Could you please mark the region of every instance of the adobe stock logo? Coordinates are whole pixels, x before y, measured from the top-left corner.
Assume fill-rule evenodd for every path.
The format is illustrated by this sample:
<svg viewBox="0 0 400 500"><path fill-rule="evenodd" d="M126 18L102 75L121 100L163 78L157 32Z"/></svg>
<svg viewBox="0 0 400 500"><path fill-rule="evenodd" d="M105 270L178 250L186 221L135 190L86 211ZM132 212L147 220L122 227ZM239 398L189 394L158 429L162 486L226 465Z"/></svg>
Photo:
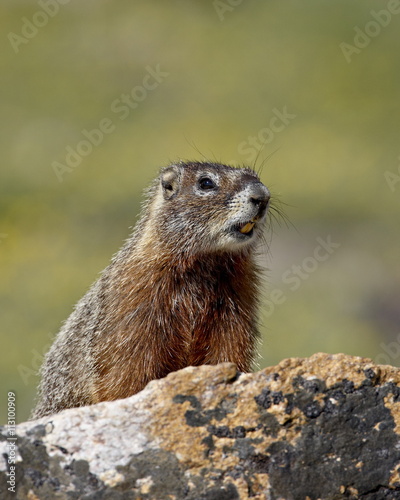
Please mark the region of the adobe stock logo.
<svg viewBox="0 0 400 500"><path fill-rule="evenodd" d="M213 6L221 22L225 19L225 15L227 12L231 12L235 10L235 8L241 4L242 4L243 0L214 0L213 2Z"/></svg>
<svg viewBox="0 0 400 500"><path fill-rule="evenodd" d="M395 15L400 14L400 0L388 0L387 8L379 11L371 10L370 13L373 19L366 23L363 29L358 26L354 26L355 35L353 41L354 45L343 42L339 44L343 54L347 62L350 63L353 55L361 53L362 49L366 48L370 43L372 39L377 37L381 32L383 28L387 27L392 20L392 16Z"/></svg>
<svg viewBox="0 0 400 500"><path fill-rule="evenodd" d="M60 9L60 5L64 5L70 2L70 0L39 0L38 4L41 9L35 12L31 19L24 17L21 18L22 23L21 34L10 32L8 33L7 37L15 53L19 53L21 45L25 45L38 34L39 30L47 25L49 21L49 19L55 17L58 13Z"/></svg>
<svg viewBox="0 0 400 500"><path fill-rule="evenodd" d="M399 162L397 171L399 173L395 173L391 171L387 170L385 171L384 176L389 188L392 192L395 192L396 188L395 187L399 182L400 184L400 155L398 158Z"/></svg>
<svg viewBox="0 0 400 500"><path fill-rule="evenodd" d="M381 343L380 346L383 352L377 355L374 360L376 364L383 364L392 365L396 362L399 363L400 359L400 332L397 336L396 340L388 343Z"/></svg>
<svg viewBox="0 0 400 500"><path fill-rule="evenodd" d="M304 258L301 264L294 264L282 274L281 279L282 283L288 286L290 291L294 292L298 290L304 281L308 279L317 270L321 263L329 259L336 249L340 247L340 243L333 242L329 234L325 239L317 236L316 240L318 244L314 249L312 254ZM263 301L265 305L264 314L268 317L272 315L278 305L283 304L287 299L287 294L282 288L274 288L269 294L269 300Z"/></svg>
<svg viewBox="0 0 400 500"><path fill-rule="evenodd" d="M82 163L83 159L89 156L96 148L102 144L106 137L113 133L117 128L118 121L105 115L94 128L86 129L82 129L80 133L83 137L74 145L67 145L65 148L64 159L61 161L53 161L51 165L54 172L59 182L63 182L65 174L72 172ZM137 108L148 96L150 92L154 91L169 76L169 72L163 71L160 67L160 63L154 67L146 66L146 73L142 79L141 84L134 86L128 94L123 93L113 100L110 106L110 111L118 117L120 121L126 120L132 111Z"/></svg>
<svg viewBox="0 0 400 500"><path fill-rule="evenodd" d="M256 136L249 136L246 141L241 142L238 146L238 153L247 157L246 158L247 162L252 163L255 161L260 150L266 145L271 143L275 139L276 135L284 131L297 116L296 114L288 112L287 106L283 106L282 111L275 107L272 111L273 116L269 119L268 126L262 128L258 131Z"/></svg>

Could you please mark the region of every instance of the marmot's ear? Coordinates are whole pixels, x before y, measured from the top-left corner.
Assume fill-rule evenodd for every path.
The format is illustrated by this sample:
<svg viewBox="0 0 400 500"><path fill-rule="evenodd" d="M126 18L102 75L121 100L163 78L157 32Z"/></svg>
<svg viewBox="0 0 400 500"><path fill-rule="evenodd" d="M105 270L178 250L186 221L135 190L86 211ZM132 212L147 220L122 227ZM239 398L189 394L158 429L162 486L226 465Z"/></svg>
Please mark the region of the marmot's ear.
<svg viewBox="0 0 400 500"><path fill-rule="evenodd" d="M172 167L167 167L162 171L160 176L163 193L165 199L170 199L178 193L179 189L179 179L180 175L176 168Z"/></svg>

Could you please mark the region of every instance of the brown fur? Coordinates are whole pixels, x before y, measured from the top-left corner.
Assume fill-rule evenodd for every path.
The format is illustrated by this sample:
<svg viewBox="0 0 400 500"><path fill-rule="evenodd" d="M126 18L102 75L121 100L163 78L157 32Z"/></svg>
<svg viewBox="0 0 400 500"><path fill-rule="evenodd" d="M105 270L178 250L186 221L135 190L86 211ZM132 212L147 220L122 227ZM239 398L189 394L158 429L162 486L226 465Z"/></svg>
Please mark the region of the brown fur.
<svg viewBox="0 0 400 500"><path fill-rule="evenodd" d="M258 271L254 260L255 250L260 243L269 194L253 171L206 163L180 163L164 169L149 190L142 214L132 236L112 261L101 277L77 305L74 311L61 330L47 356L43 367L39 401L33 417L38 417L66 408L127 397L141 390L150 380L163 377L170 372L192 365L214 364L226 361L235 362L241 371L250 371L257 339ZM253 218L257 220L253 233L245 236L231 226L238 224L242 227ZM198 187L204 175L218 184L217 189L211 190Z"/></svg>

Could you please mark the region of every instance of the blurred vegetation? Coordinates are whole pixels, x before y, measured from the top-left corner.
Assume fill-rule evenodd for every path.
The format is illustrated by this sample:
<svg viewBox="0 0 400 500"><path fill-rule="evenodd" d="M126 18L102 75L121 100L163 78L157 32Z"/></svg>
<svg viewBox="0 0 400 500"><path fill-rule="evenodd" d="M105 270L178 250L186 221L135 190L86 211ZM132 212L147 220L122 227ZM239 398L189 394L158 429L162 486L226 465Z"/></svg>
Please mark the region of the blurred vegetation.
<svg viewBox="0 0 400 500"><path fill-rule="evenodd" d="M399 131L400 120L398 39L400 14L383 15L381 24L370 14L388 8L389 3L369 0L245 1L231 8L228 0L214 1L72 1L55 9L53 0L53 18L36 14L44 9L35 1L7 1L0 5L0 24L3 42L0 63L2 81L0 135L3 167L0 172L1 340L0 396L1 422L5 421L6 393L16 390L19 421L26 419L33 404L41 356L78 299L82 296L128 235L138 213L142 190L161 167L178 158L201 159L205 157L238 164L254 162L255 151L248 152L249 137L263 136L266 143L257 160L257 168L265 161L261 177L281 202L292 225L274 225L269 254L261 257L268 268L262 321L263 341L259 365L265 366L290 356L307 356L319 351L343 352L400 365L400 266L399 261L400 183L390 188L384 172L399 175L400 156ZM100 120L111 119L115 129L59 181L52 166L55 161L65 164L67 146L74 148L85 138L81 131L98 128ZM124 119L112 109L112 103L143 83L149 67L169 73ZM355 45L356 27L375 33L347 61L340 44ZM341 245L313 268L313 252L326 237ZM20 36L27 19L44 25L15 48L10 40L10 32ZM283 277L294 272L293 265L311 268L295 291ZM267 133L276 110L296 116L272 135ZM271 307L272 292L281 289L280 304Z"/></svg>

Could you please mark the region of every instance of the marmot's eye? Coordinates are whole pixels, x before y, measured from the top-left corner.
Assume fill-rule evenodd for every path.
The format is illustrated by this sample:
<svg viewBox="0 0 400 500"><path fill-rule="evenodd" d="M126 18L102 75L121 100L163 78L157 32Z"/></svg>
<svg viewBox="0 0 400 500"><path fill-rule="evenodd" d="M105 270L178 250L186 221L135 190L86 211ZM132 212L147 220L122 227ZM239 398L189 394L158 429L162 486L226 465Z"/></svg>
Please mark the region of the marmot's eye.
<svg viewBox="0 0 400 500"><path fill-rule="evenodd" d="M173 189L173 187L171 183L167 181L162 181L162 186L165 190L170 191L174 190Z"/></svg>
<svg viewBox="0 0 400 500"><path fill-rule="evenodd" d="M208 177L203 177L205 178L201 178L198 183L200 188L203 190L209 190L217 188L215 183L212 179Z"/></svg>

